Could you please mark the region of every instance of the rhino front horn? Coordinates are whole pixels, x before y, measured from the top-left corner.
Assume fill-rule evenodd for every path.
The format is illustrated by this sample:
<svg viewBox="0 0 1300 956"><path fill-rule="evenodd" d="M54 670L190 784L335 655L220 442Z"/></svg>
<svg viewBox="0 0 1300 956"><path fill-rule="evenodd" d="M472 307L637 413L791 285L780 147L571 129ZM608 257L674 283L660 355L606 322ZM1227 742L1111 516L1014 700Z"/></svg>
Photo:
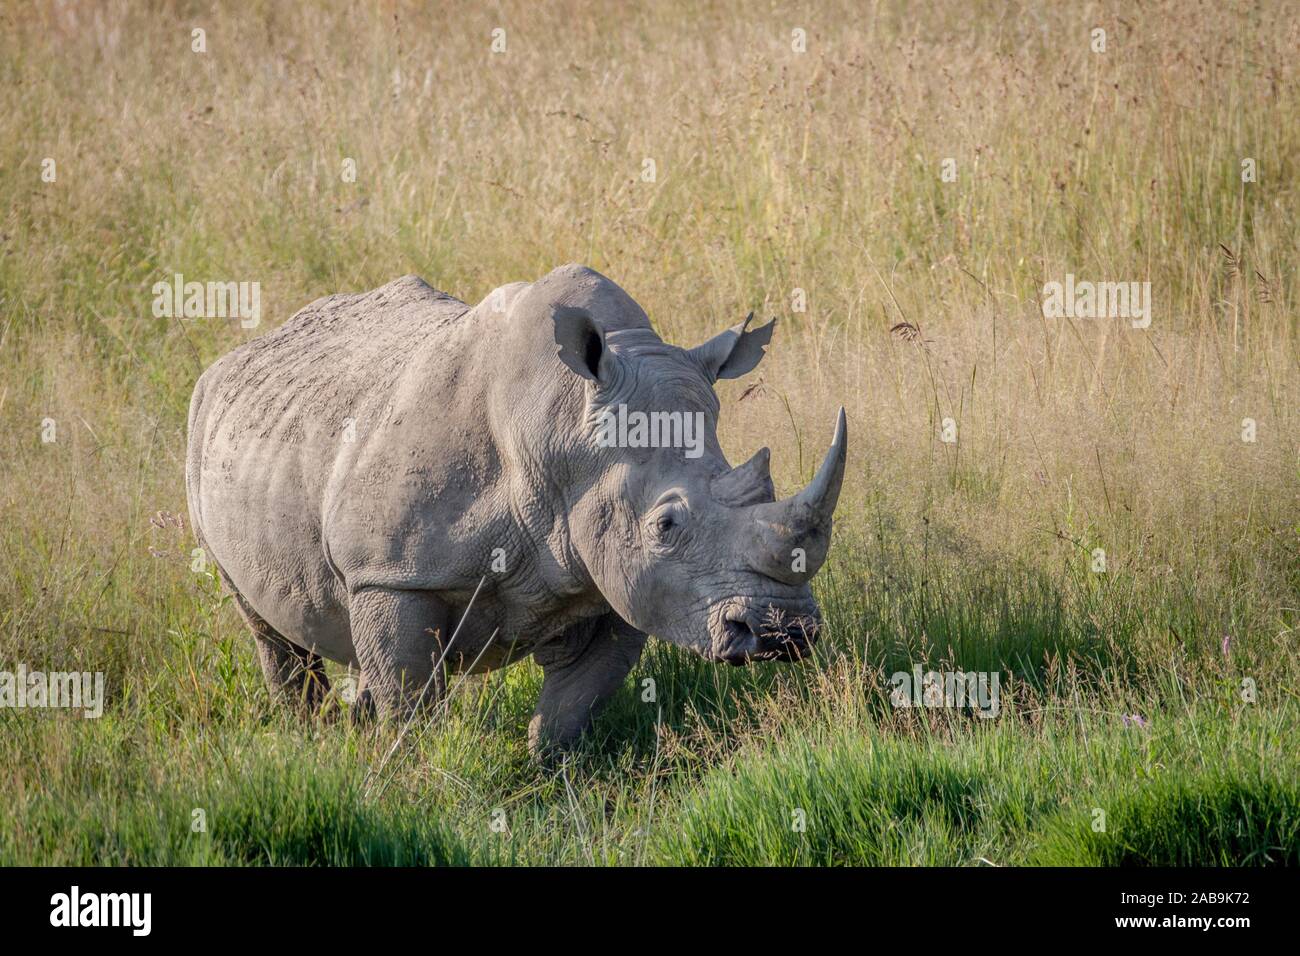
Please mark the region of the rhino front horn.
<svg viewBox="0 0 1300 956"><path fill-rule="evenodd" d="M846 462L846 415L842 406L838 414L833 441L817 473L807 487L792 499L794 503L814 513L818 522L823 523L829 528L841 488Z"/></svg>
<svg viewBox="0 0 1300 956"><path fill-rule="evenodd" d="M846 459L847 431L845 411L840 407L833 441L817 473L806 487L793 497L770 503L753 506L753 537L748 560L754 570L785 583L798 584L805 582L821 567L829 549L833 516L842 484Z"/></svg>

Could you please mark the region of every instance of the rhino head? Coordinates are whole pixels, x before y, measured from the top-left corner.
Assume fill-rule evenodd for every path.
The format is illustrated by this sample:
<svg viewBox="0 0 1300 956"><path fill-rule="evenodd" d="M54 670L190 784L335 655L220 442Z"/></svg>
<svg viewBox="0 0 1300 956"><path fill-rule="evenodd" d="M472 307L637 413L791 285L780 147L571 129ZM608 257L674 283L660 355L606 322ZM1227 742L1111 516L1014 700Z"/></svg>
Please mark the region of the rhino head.
<svg viewBox="0 0 1300 956"><path fill-rule="evenodd" d="M713 387L717 379L738 377L757 367L772 336L774 322L751 331L748 319L693 349L666 345L646 322L609 330L586 308L559 306L552 313L557 356L585 406L575 429L583 463L567 519L572 545L604 600L633 627L693 650L709 660L739 665L758 660L796 661L808 655L821 627L821 616L808 582L825 560L845 465L847 424L841 407L831 446L814 478L801 492L776 501L766 447L734 469L727 463L716 437L719 403Z"/></svg>

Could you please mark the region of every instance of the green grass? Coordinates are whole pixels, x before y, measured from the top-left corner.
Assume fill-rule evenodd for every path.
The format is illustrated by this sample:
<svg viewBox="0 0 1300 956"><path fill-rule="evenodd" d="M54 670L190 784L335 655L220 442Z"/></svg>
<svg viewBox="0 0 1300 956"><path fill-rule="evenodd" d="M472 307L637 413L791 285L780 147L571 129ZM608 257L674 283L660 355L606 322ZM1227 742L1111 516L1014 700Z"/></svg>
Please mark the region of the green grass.
<svg viewBox="0 0 1300 956"><path fill-rule="evenodd" d="M823 744L802 739L772 752L745 756L732 767L710 773L684 801L660 837L662 861L690 865L1004 865L1183 866L1300 864L1300 797L1294 784L1300 765L1277 726L1263 723L1242 709L1154 718L1145 730L1118 717L1086 719L1080 727L965 727L951 736L918 742L839 732Z"/></svg>
<svg viewBox="0 0 1300 956"><path fill-rule="evenodd" d="M13 795L0 822L0 863L11 864L134 865L416 865L465 863L731 865L1294 865L1300 862L1300 799L1293 715L1226 698L1179 713L1151 712L1140 727L1117 713L1022 713L991 721L956 717L904 726L890 714L845 716L734 743L705 763L687 746L656 748L630 720L608 715L601 728L623 739L594 743L560 770L540 770L507 738L523 726L484 727L481 712L419 742L387 789L366 794L365 770L382 748L343 726L304 729L269 715L218 723L201 735L167 734L145 719L48 717L19 731L11 718L4 732L26 738L10 756L42 769L38 780Z"/></svg>
<svg viewBox="0 0 1300 956"><path fill-rule="evenodd" d="M540 768L525 753L525 729L540 677L528 664L467 683L444 726L418 728L377 782L366 780L391 745L393 731L326 719L304 723L275 709L262 689L250 647L211 588L192 599L213 611L148 649L149 663L123 666L123 692L98 721L60 713L0 712L12 796L0 817L0 862L92 864L453 864L458 863L756 865L1260 865L1300 863L1300 749L1296 748L1297 704L1283 668L1246 665L1248 651L1175 657L1164 672L1116 671L1113 645L1063 646L1060 636L1078 625L1069 597L1033 579L955 579L929 601L917 576L892 603L856 582L838 562L819 587L834 633L803 667L719 668L655 644L580 751L561 767ZM959 710L893 708L886 678L893 669L963 659L954 643L902 650L899 639L922 613L933 623L959 617L963 626L944 633L984 650L967 669L997 669L1003 676L1002 710L994 719ZM1000 657L1009 608L1035 619L1047 607L1062 626L1020 627L1021 647ZM1141 621L1115 642L1153 643ZM985 614L962 613L972 595L983 593ZM1258 674L1253 702L1240 692L1245 674ZM846 535L839 559L862 569ZM656 700L641 699L647 678L655 681ZM193 831L194 810L203 810L206 829ZM1100 809L1106 829L1093 830Z"/></svg>
<svg viewBox="0 0 1300 956"><path fill-rule="evenodd" d="M466 863L470 858L453 833L415 808L406 805L377 807L363 800L356 777L324 763L306 760L282 749L270 748L242 757L239 768L199 778L168 773L159 778L128 762L128 751L124 748L80 755L83 776L77 792L50 794L15 809L0 839L4 864L53 865L138 865L421 866ZM103 773L93 765L113 761L126 772Z"/></svg>

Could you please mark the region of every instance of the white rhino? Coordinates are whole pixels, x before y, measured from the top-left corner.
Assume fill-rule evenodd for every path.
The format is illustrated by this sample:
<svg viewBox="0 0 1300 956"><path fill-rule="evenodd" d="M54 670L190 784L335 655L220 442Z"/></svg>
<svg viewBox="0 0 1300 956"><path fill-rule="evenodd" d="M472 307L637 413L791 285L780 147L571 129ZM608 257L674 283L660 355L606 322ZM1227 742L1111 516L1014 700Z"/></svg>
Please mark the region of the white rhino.
<svg viewBox="0 0 1300 956"><path fill-rule="evenodd" d="M748 331L749 319L689 351L662 342L642 309L616 284L586 267L566 264L536 282L504 285L473 308L409 275L368 293L322 297L276 330L242 345L213 364L196 384L189 415L186 485L193 528L257 641L260 662L272 692L313 709L328 691L322 657L360 668L359 707L399 716L444 694L444 670L482 672L534 654L545 678L528 739L534 750L572 744L634 666L650 633L722 663L801 659L814 641L821 618L807 582L825 559L845 462L845 418L841 408L831 449L809 487L790 499L775 502L766 447L740 467L730 468L717 441L715 379L744 375L761 360L774 324ZM644 433L607 427L645 412L669 441L648 444ZM670 446L686 417L703 425L694 448Z"/></svg>

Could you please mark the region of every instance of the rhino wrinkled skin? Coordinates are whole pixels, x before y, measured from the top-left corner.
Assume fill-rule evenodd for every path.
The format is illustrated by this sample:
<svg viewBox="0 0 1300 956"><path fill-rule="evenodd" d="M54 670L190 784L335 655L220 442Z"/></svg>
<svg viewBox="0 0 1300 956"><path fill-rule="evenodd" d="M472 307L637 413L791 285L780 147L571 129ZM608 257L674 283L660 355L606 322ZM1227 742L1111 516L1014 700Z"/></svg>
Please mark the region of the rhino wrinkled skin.
<svg viewBox="0 0 1300 956"><path fill-rule="evenodd" d="M222 356L198 380L190 408L186 482L193 528L257 641L260 663L273 694L314 709L327 693L323 657L360 669L358 709L396 717L441 699L447 670L481 672L533 654L545 676L528 739L534 750L571 745L637 662L649 633L717 661L796 660L807 655L821 621L807 581L824 562L844 467L846 438L843 409L826 460L808 487L790 499L775 501L765 448L737 469L727 464L717 440L716 379L742 376L761 360L774 325L751 330L747 320L692 350L664 344L642 310L618 285L586 267L566 265L533 283L503 285L473 308L409 275L368 293L332 295L311 303L283 326ZM595 438L601 413L623 404L630 410L703 413L704 448L606 447Z"/></svg>

